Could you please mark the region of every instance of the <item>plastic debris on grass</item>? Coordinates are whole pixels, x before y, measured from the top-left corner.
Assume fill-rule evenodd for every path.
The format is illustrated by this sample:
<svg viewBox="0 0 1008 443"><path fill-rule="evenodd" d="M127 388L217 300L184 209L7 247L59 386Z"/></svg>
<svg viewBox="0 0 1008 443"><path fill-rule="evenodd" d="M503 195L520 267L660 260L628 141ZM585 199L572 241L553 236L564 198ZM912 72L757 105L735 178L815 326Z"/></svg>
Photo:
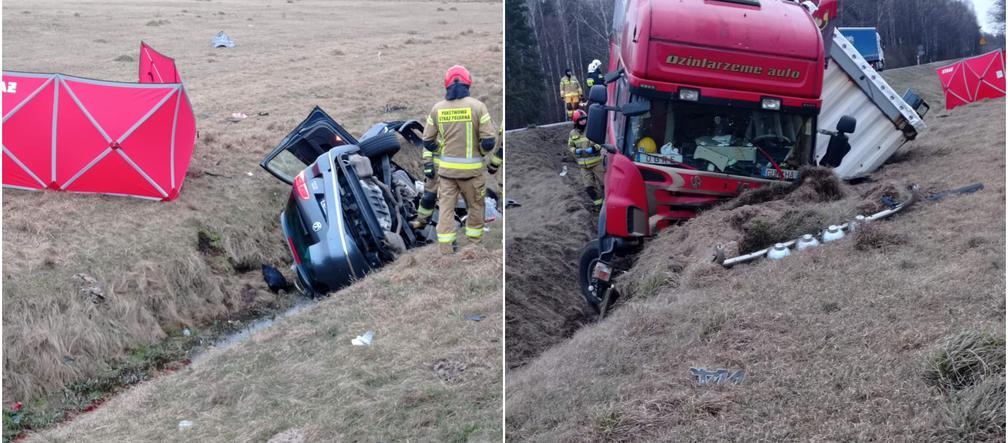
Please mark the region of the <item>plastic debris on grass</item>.
<svg viewBox="0 0 1008 443"><path fill-rule="evenodd" d="M373 340L374 332L369 330L364 333L363 335L359 335L351 341L354 346L370 346Z"/></svg>
<svg viewBox="0 0 1008 443"><path fill-rule="evenodd" d="M219 31L215 36L212 43L214 48L222 47L231 48L235 47L235 42L223 31Z"/></svg>
<svg viewBox="0 0 1008 443"><path fill-rule="evenodd" d="M713 385L721 385L730 383L735 384L739 384L743 382L745 378L745 370L742 369L733 371L723 368L712 370L705 368L690 368L690 372L700 386Z"/></svg>

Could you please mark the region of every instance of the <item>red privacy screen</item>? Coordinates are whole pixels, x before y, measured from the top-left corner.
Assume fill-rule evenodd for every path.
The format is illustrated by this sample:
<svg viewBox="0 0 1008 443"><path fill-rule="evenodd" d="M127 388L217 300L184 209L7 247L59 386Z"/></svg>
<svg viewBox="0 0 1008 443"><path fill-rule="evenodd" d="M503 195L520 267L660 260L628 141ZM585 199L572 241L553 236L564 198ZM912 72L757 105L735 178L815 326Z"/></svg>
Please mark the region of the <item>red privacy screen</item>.
<svg viewBox="0 0 1008 443"><path fill-rule="evenodd" d="M110 82L62 75L3 71L3 186L35 190L46 188L65 191L122 195L161 200L172 200L178 196L192 155L196 132L193 111L173 61L141 43L139 83Z"/></svg>
<svg viewBox="0 0 1008 443"><path fill-rule="evenodd" d="M1003 51L994 51L982 55L961 60L950 65L941 67L936 70L946 97L946 109L950 110L958 106L985 99L1002 97L1006 95L1005 65Z"/></svg>

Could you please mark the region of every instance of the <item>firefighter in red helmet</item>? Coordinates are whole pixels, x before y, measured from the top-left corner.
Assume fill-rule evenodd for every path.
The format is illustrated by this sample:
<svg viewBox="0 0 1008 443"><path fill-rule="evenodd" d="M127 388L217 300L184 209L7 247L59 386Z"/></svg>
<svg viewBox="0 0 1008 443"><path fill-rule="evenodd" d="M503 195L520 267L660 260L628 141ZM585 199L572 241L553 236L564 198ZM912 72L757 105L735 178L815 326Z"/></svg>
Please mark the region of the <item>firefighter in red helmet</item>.
<svg viewBox="0 0 1008 443"><path fill-rule="evenodd" d="M591 198L596 209L600 208L603 202L604 176L601 148L596 144L591 142L584 133L588 118L586 111L578 109L573 112L572 119L575 127L570 131L568 142L568 148L581 169L582 181L587 195Z"/></svg>
<svg viewBox="0 0 1008 443"><path fill-rule="evenodd" d="M424 149L437 155L437 201L439 209L439 221L437 228L439 249L443 254L455 251L457 233L453 220L457 200L461 194L467 209L465 234L471 243L479 243L483 235L485 184L483 156L489 153L495 145L495 129L485 103L469 96L472 79L467 69L457 64L447 71L444 81L446 92L445 99L435 104L427 118L423 135Z"/></svg>

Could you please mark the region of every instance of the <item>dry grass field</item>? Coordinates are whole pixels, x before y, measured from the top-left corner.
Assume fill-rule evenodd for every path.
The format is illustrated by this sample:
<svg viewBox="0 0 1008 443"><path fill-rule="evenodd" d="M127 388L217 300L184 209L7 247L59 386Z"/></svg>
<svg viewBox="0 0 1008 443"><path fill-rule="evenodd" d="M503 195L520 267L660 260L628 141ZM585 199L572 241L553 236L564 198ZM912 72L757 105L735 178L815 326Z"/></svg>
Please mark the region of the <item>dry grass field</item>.
<svg viewBox="0 0 1008 443"><path fill-rule="evenodd" d="M485 247L442 259L432 247L412 251L382 270L295 315L282 319L230 349L215 351L184 369L143 383L115 397L94 411L30 437L26 441L66 442L171 441L264 442L272 438L282 442L365 441L409 441L478 442L500 441L502 405L501 223L491 223ZM372 347L353 347L350 340L368 330L375 331ZM181 431L177 428L181 420L193 421L192 429ZM472 314L485 316L480 322L466 319Z"/></svg>
<svg viewBox="0 0 1008 443"><path fill-rule="evenodd" d="M996 99L945 112L932 65L885 72L897 91L909 86L923 91L933 107L926 119L930 128L867 181L843 185L824 176L756 205L741 200L712 209L650 241L620 284L628 294L605 320L583 327L565 341L566 330L551 338L557 343L507 376L507 437L525 441L1005 441L1005 99ZM715 244L725 244L730 253L783 233L791 235L881 209L880 196L905 197L905 185L919 184L924 195L981 181L985 187L979 192L921 204L852 238L778 261L760 261L726 270L710 262ZM689 369L696 367L747 371L745 380L739 385L698 386ZM541 306L554 316L532 315L529 320L564 318L564 306ZM535 215L535 207L512 212L509 227L519 217ZM527 270L554 257L526 257ZM521 171L511 168L508 183L522 182ZM573 285L566 296L570 303L580 304ZM512 294L509 281L506 308L522 294ZM541 150L559 151L560 145L543 144Z"/></svg>
<svg viewBox="0 0 1008 443"><path fill-rule="evenodd" d="M165 204L125 198L3 190L3 404L19 401L38 412L65 398L67 386L89 383L130 359L144 359L150 348L179 336L183 327L202 332L232 321L284 308L296 297L269 293L258 271L262 262L286 270L289 257L279 231L278 214L291 189L257 167L259 160L317 104L358 136L372 124L384 120L422 119L443 93L443 72L456 62L468 66L474 75L473 96L486 101L496 122L500 119L502 102L501 3L285 0L247 2L234 0L145 2L85 1L7 1L3 3L3 69L59 73L118 81L136 81L137 53L141 39L176 60L196 115L199 137L180 199ZM105 292L99 303L81 295L77 273L93 276ZM226 31L238 45L229 49L210 47L215 32ZM235 124L226 120L232 112L244 112L250 118ZM198 249L200 234L211 240L211 253ZM415 285L405 285L403 295L424 296ZM415 165L415 152L403 153L399 162ZM334 374L346 371L336 360L328 367ZM334 305L350 297L334 296Z"/></svg>

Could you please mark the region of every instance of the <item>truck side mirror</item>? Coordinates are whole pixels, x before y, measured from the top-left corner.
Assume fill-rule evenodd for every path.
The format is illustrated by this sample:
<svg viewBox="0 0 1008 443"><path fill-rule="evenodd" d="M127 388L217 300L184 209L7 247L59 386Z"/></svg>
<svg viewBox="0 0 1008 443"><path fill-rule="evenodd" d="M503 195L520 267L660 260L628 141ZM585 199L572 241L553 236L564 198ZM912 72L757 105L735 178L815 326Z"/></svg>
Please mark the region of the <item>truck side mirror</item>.
<svg viewBox="0 0 1008 443"><path fill-rule="evenodd" d="M605 84L608 84L614 81L618 78L625 72L623 68L621 68L616 71L611 72L606 74L603 78Z"/></svg>
<svg viewBox="0 0 1008 443"><path fill-rule="evenodd" d="M600 104L594 103L589 106L588 113L588 120L585 131L588 139L597 144L601 144L605 143L607 124L607 113L606 107Z"/></svg>
<svg viewBox="0 0 1008 443"><path fill-rule="evenodd" d="M840 118L837 124L836 128L837 132L842 134L851 133L855 132L856 126L856 120L853 116L845 115Z"/></svg>
<svg viewBox="0 0 1008 443"><path fill-rule="evenodd" d="M607 100L607 88L603 85L593 85L589 91L589 95L588 99L589 103L605 104Z"/></svg>
<svg viewBox="0 0 1008 443"><path fill-rule="evenodd" d="M856 126L856 119L848 115L844 115L840 119L836 127L836 133L831 133L829 142L827 146L826 152L819 164L823 166L836 167L840 166L844 157L848 154L851 148L847 134L855 132Z"/></svg>
<svg viewBox="0 0 1008 443"><path fill-rule="evenodd" d="M620 112L629 117L641 115L646 113L650 111L650 101L636 101L634 102L630 102L624 105L620 108Z"/></svg>

